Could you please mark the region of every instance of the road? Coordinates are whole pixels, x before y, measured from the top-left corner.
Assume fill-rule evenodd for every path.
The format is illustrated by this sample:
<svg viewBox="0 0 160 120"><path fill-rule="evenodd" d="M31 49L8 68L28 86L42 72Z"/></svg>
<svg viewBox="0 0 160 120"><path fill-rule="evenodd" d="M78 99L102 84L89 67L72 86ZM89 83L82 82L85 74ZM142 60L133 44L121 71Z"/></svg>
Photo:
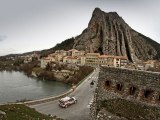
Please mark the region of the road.
<svg viewBox="0 0 160 120"><path fill-rule="evenodd" d="M90 105L92 102L98 78L99 73L99 69L97 69L88 77L76 88L74 92L73 92L68 96L75 96L75 97L78 101L77 103L67 107L68 108L63 108L59 107L58 102L58 100L53 101L45 103L30 106L31 108L35 108L38 112L45 114L51 114L53 116L55 115L61 118L69 120L88 120L89 118ZM92 87L91 88L90 83L93 79L95 82L94 86Z"/></svg>

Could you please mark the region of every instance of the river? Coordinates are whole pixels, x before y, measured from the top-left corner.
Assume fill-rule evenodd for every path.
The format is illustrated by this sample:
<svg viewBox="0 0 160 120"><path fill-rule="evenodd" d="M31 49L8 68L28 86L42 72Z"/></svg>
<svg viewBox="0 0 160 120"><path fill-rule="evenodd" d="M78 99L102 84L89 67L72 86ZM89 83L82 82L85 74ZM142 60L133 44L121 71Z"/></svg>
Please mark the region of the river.
<svg viewBox="0 0 160 120"><path fill-rule="evenodd" d="M55 96L63 93L70 89L70 86L66 84L61 82L53 81L39 80L32 78L26 76L23 72L19 72L13 71L11 72L7 71L3 71L1 72L0 73L0 104L4 103L20 101L25 99L29 100L33 100L47 97L51 96Z"/></svg>

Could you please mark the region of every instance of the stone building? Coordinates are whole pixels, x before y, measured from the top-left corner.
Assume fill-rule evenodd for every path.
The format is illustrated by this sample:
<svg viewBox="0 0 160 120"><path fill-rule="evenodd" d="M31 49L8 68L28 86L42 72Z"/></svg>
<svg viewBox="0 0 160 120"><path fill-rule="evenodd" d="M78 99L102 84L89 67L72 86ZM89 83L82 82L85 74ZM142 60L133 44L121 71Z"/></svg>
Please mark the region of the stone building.
<svg viewBox="0 0 160 120"><path fill-rule="evenodd" d="M85 64L91 66L99 66L99 58L100 54L98 53L88 53L84 56L86 56Z"/></svg>
<svg viewBox="0 0 160 120"><path fill-rule="evenodd" d="M143 71L133 70L119 68L107 67L101 67L100 69L99 78L97 86L94 97L93 103L91 106L91 119L94 120L111 120L108 118L100 118L102 119L97 118L97 115L102 112L104 112L102 108L100 106L101 102L105 100L119 99L123 99L134 102L147 105L152 106L158 107L160 104L160 73L156 73ZM115 120L123 120L121 119L115 118L117 119ZM107 114L109 113L105 113L103 114ZM122 119L125 120L127 119Z"/></svg>
<svg viewBox="0 0 160 120"><path fill-rule="evenodd" d="M114 66L114 56L108 55L102 55L98 57L99 63L99 65L106 66Z"/></svg>
<svg viewBox="0 0 160 120"><path fill-rule="evenodd" d="M80 58L78 63L80 64L78 65L85 65L85 61L86 59L85 55L80 56L78 57Z"/></svg>
<svg viewBox="0 0 160 120"><path fill-rule="evenodd" d="M85 55L85 51L79 51L75 49L73 49L66 51L62 50L58 50L54 52L56 53L49 54L48 57L50 57L54 59L55 59L56 62L73 63L73 64L84 65L92 66L96 67L100 65L105 66L123 67L125 67L125 65L126 65L128 61L127 57L123 56L119 56L105 55L100 55L100 53L86 53Z"/></svg>
<svg viewBox="0 0 160 120"><path fill-rule="evenodd" d="M56 61L55 58L51 57L43 57L45 58L41 58L41 68L46 68L46 65L51 62L55 62Z"/></svg>
<svg viewBox="0 0 160 120"><path fill-rule="evenodd" d="M67 51L69 57L70 56L81 56L85 54L85 51L79 51L75 49L72 49Z"/></svg>
<svg viewBox="0 0 160 120"><path fill-rule="evenodd" d="M123 68L127 65L128 61L127 57L125 56L114 56L114 67L122 67Z"/></svg>
<svg viewBox="0 0 160 120"><path fill-rule="evenodd" d="M80 58L76 56L67 56L63 58L63 63L77 64L79 64L80 60L79 61Z"/></svg>
<svg viewBox="0 0 160 120"><path fill-rule="evenodd" d="M101 56L100 55L98 60L100 61L97 61L101 64L107 65L107 56L105 55Z"/></svg>
<svg viewBox="0 0 160 120"><path fill-rule="evenodd" d="M86 63L84 64L91 66L97 66L101 65L104 66L119 67L125 67L127 65L128 61L127 57L123 56L119 56L105 55L101 55L98 53L88 53L84 56L86 56L86 61L85 61Z"/></svg>
<svg viewBox="0 0 160 120"><path fill-rule="evenodd" d="M55 54L63 56L67 56L68 54L68 52L64 50L59 50L55 51Z"/></svg>

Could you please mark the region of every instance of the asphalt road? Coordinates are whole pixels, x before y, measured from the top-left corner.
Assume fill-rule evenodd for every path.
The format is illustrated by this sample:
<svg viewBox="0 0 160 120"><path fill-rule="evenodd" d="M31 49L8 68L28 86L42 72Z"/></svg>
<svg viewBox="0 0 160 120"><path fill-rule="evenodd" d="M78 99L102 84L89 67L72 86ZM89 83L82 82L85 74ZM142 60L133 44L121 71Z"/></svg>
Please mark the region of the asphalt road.
<svg viewBox="0 0 160 120"><path fill-rule="evenodd" d="M93 99L94 93L96 86L99 73L99 69L97 69L88 77L76 88L74 92L73 92L68 96L75 96L75 97L78 101L77 103L67 107L68 108L63 108L59 107L58 102L58 100L53 101L45 103L34 105L33 105L29 107L34 108L41 113L46 114L51 114L53 116L55 115L61 118L69 120L89 120L89 118L90 104L91 104ZM95 82L93 83L95 83L93 87L90 86L90 83L93 79Z"/></svg>

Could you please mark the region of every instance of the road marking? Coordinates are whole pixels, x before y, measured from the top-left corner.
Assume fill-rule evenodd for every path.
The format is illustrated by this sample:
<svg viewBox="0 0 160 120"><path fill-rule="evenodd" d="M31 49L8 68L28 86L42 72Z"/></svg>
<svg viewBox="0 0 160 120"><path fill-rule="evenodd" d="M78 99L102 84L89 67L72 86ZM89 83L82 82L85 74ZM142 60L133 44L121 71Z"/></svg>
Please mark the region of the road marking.
<svg viewBox="0 0 160 120"><path fill-rule="evenodd" d="M92 78L93 79L97 79L99 77L88 77L91 79Z"/></svg>

